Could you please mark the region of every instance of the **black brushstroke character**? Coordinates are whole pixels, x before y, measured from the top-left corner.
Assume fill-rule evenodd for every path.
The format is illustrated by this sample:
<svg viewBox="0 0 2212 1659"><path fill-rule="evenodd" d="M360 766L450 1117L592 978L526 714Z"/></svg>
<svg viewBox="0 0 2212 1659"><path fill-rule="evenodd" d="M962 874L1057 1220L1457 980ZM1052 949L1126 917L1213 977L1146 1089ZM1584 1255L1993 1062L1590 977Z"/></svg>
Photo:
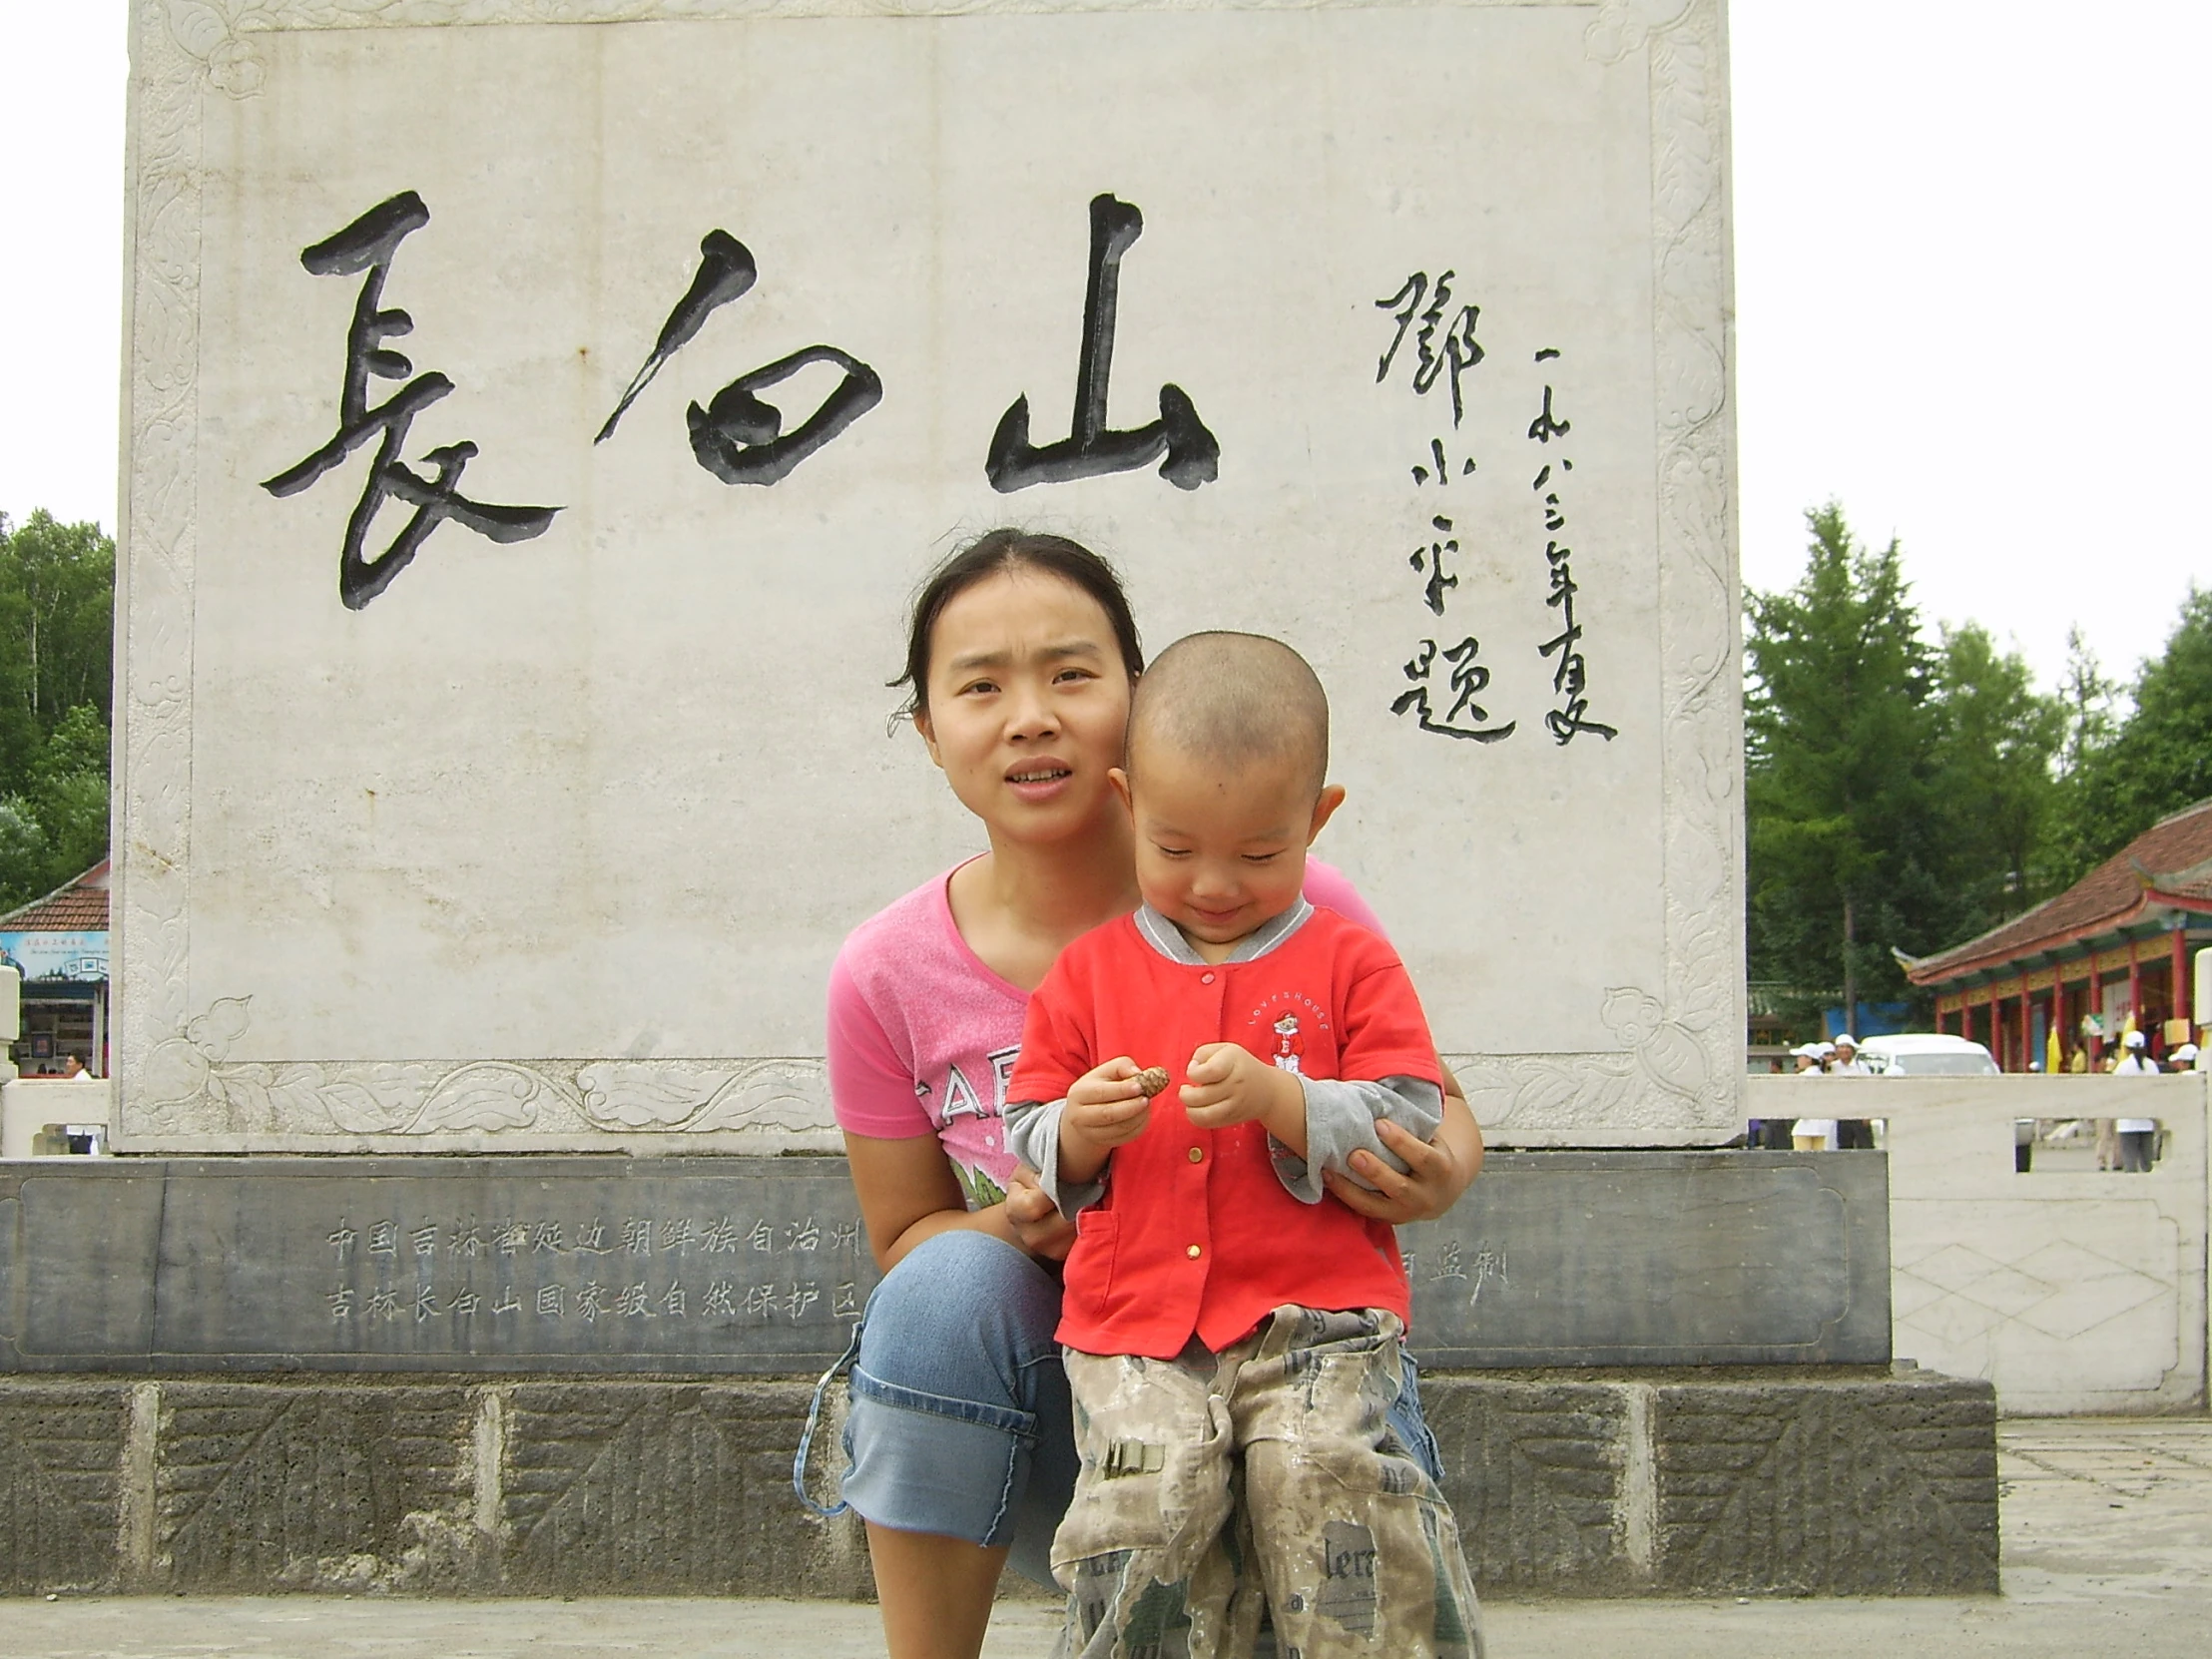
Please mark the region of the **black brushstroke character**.
<svg viewBox="0 0 2212 1659"><path fill-rule="evenodd" d="M1490 684L1491 672L1477 661L1479 643L1470 635L1456 645L1443 649L1441 654L1450 666L1449 678L1454 700L1440 721L1433 714L1426 683L1439 653L1436 641L1423 639L1420 651L1401 668L1406 679L1417 683L1390 704L1392 714L1416 713L1420 731L1486 744L1502 741L1516 730L1517 720L1494 728L1482 725L1489 719L1486 709L1472 701Z"/></svg>
<svg viewBox="0 0 2212 1659"><path fill-rule="evenodd" d="M745 295L756 283L759 268L749 249L725 231L716 228L700 242L701 264L689 288L665 322L652 351L595 437L595 444L606 441L637 396L645 389L663 365L695 336L714 310Z"/></svg>
<svg viewBox="0 0 2212 1659"><path fill-rule="evenodd" d="M1531 422L1527 435L1532 440L1547 444L1556 436L1564 436L1572 430L1571 422L1553 417L1553 387L1546 383L1543 392L1542 408L1538 416Z"/></svg>
<svg viewBox="0 0 2212 1659"><path fill-rule="evenodd" d="M1431 519L1432 527L1441 534L1425 548L1417 548L1406 561L1413 570L1427 573L1422 593L1424 602L1434 615L1442 616L1445 592L1459 586L1457 574L1445 574L1444 554L1459 552L1459 543L1448 535L1454 525L1452 519L1439 515Z"/></svg>
<svg viewBox="0 0 2212 1659"><path fill-rule="evenodd" d="M775 484L882 399L881 379L869 365L834 347L816 344L739 378L722 389L705 409L694 401L686 411L692 446L699 463L727 483ZM756 389L774 385L813 361L838 366L845 377L804 423L785 434L779 409L755 395Z"/></svg>
<svg viewBox="0 0 2212 1659"><path fill-rule="evenodd" d="M1444 333L1440 351L1435 337L1451 295L1455 270L1445 270L1436 279L1431 293L1425 272L1414 272L1391 297L1375 301L1376 308L1396 312L1397 326L1390 344L1378 361L1377 383L1382 383L1416 315L1422 323L1417 334L1413 390L1424 396L1448 367L1454 428L1461 423L1463 408L1461 376L1484 359L1486 352L1475 336L1481 307L1471 304L1463 305Z"/></svg>
<svg viewBox="0 0 2212 1659"><path fill-rule="evenodd" d="M461 496L459 479L478 447L467 441L433 448L422 459L434 472L425 480L399 459L415 416L455 388L449 377L433 371L414 376L390 398L372 408L368 402L369 379L404 379L413 374L412 361L383 342L412 331L412 318L404 309L380 309L380 297L392 258L402 240L429 223L429 212L415 191L391 197L325 241L301 251L301 264L311 276L365 276L349 329L337 431L328 443L263 485L279 499L303 491L375 435L381 439L360 499L349 517L341 555L338 592L346 608L359 611L380 594L410 562L436 527L449 519L497 543L512 543L535 538L547 530L561 508L496 505ZM416 510L382 555L370 561L362 556L370 526L387 497L395 497Z"/></svg>
<svg viewBox="0 0 2212 1659"><path fill-rule="evenodd" d="M1081 351L1070 437L1040 448L1030 445L1027 394L1019 395L1000 420L989 447L985 472L993 488L1005 494L1039 483L1055 483L1141 468L1164 456L1159 474L1180 489L1193 490L1218 478L1219 443L1201 419L1191 398L1178 385L1163 383L1159 395L1160 419L1137 429L1112 431L1105 424L1118 299L1120 260L1142 233L1142 215L1136 207L1104 193L1090 202L1090 255Z"/></svg>
<svg viewBox="0 0 2212 1659"><path fill-rule="evenodd" d="M1611 742L1618 730L1586 718L1588 712L1586 659L1578 647L1584 631L1575 616L1575 597L1580 588L1571 575L1571 549L1554 542L1547 543L1546 554L1552 583L1545 604L1560 611L1560 633L1540 646L1540 656L1558 658L1553 675L1553 691L1563 699L1566 707L1546 713L1545 724L1559 746L1567 746L1577 734L1590 733Z"/></svg>
<svg viewBox="0 0 2212 1659"><path fill-rule="evenodd" d="M882 380L872 367L838 348L818 344L787 355L724 386L706 407L690 402L686 414L694 455L701 466L728 484L774 485L882 400ZM625 412L668 361L696 336L712 312L748 293L758 278L758 266L749 249L725 231L716 228L700 242L701 263L688 289L664 323L654 347L595 438L595 444L609 439ZM817 361L836 366L843 377L813 414L790 432L784 431L782 411L756 394Z"/></svg>
<svg viewBox="0 0 2212 1659"><path fill-rule="evenodd" d="M1439 485L1448 486L1450 479L1448 463L1441 439L1432 437L1429 445L1434 462L1434 478ZM1427 466L1416 464L1409 469L1416 485L1424 485L1430 481L1431 473ZM1477 469L1477 463L1470 455L1462 460L1461 476L1471 476Z"/></svg>

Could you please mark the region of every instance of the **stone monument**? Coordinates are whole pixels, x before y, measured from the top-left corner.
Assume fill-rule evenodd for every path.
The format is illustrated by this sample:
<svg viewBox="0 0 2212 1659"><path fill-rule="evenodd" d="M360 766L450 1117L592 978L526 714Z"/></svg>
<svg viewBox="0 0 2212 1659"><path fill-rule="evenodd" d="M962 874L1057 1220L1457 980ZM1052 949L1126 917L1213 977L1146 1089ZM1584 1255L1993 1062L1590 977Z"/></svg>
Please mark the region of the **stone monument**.
<svg viewBox="0 0 2212 1659"><path fill-rule="evenodd" d="M1120 562L1153 645L1202 626L1264 630L1305 649L1332 692L1347 807L1323 842L1383 915L1493 1142L1529 1146L1715 1145L1738 1127L1741 1060L1740 731L1731 470L1726 71L1719 0L1454 0L1423 6L828 0L143 0L135 9L118 892L121 1149L143 1152L833 1149L821 1064L823 981L845 928L980 843L908 733L884 734L903 607L926 565L963 532L1010 520L1071 532Z"/></svg>
<svg viewBox="0 0 2212 1659"><path fill-rule="evenodd" d="M1425 1391L1481 1585L1544 1594L1960 1591L1995 1587L1993 1404L1987 1385L1891 1373L1886 1168L1879 1154L1717 1153L1741 1124L1743 1010L1725 49L1721 0L134 0L118 798L119 1158L0 1168L0 1588L863 1594L859 1529L804 1515L789 1486L810 1375L844 1347L877 1271L841 1164L829 1158L633 1156L836 1150L823 1077L823 982L847 927L980 844L910 734L884 730L908 594L954 539L1008 521L1072 533L1119 561L1153 646L1206 626L1277 633L1308 653L1331 690L1346 807L1324 842L1383 917L1498 1154L1452 1215L1405 1235Z"/></svg>

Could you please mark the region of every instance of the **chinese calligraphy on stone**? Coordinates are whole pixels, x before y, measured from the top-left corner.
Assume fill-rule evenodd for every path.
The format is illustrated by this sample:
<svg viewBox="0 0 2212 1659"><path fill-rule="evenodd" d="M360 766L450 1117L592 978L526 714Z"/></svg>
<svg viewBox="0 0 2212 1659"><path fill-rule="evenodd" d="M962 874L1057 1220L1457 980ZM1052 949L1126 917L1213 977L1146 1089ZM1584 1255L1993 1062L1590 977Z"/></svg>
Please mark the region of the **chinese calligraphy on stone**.
<svg viewBox="0 0 2212 1659"><path fill-rule="evenodd" d="M1424 396L1448 370L1454 431L1466 413L1462 377L1487 355L1475 336L1480 307L1467 303L1445 324L1455 273L1446 269L1432 284L1424 272L1410 274L1391 297L1376 301L1376 308L1395 313L1397 326L1377 364L1376 382L1383 383L1413 329L1411 384L1415 396ZM1518 722L1492 725L1487 709L1475 700L1491 682L1490 670L1478 660L1481 643L1469 633L1448 646L1435 637L1423 637L1400 671L1411 685L1389 704L1393 716L1412 716L1421 732L1484 745L1509 738ZM1461 584L1455 519L1439 511L1429 518L1429 535L1408 555L1407 564L1421 578L1420 599L1432 618L1441 619ZM1410 467L1415 489L1449 486L1453 474L1441 435L1430 438L1427 461ZM1472 476L1478 463L1466 453L1458 475ZM1433 680L1440 661L1447 685Z"/></svg>
<svg viewBox="0 0 2212 1659"><path fill-rule="evenodd" d="M870 1274L859 1222L849 1219L825 1228L812 1214L792 1219L636 1215L569 1222L544 1217L403 1224L389 1216L358 1225L343 1217L323 1236L337 1283L321 1294L321 1304L343 1347L370 1347L380 1332L438 1325L428 1336L468 1347L475 1321L493 1322L492 1341L528 1325L550 1335L646 1321L717 1321L739 1325L828 1326L858 1320Z"/></svg>
<svg viewBox="0 0 2212 1659"><path fill-rule="evenodd" d="M454 391L454 382L438 371L414 374L411 360L384 342L413 330L409 312L381 307L382 292L393 257L404 239L429 224L429 211L411 190L383 202L325 241L303 250L300 263L312 276L364 276L348 334L336 432L323 446L263 484L279 499L303 491L373 438L380 441L343 537L339 578L340 600L348 609L359 610L378 597L409 564L438 525L450 520L498 544L537 538L549 527L560 508L489 504L459 494L460 479L478 446L466 441L434 447L421 458L432 474L423 478L401 459L413 422L422 411ZM368 534L385 501L394 498L415 509L394 540L374 559L364 556ZM368 397L370 379L407 379L407 384L384 401L371 407Z"/></svg>
<svg viewBox="0 0 2212 1659"><path fill-rule="evenodd" d="M883 385L875 369L839 348L816 343L742 375L718 391L706 407L691 402L686 417L696 461L726 484L774 485L881 401ZM671 358L696 336L714 310L747 294L758 278L758 266L749 249L727 232L716 228L702 240L700 265L689 287L666 319L654 347L596 437L594 444L608 440L631 404ZM837 367L840 379L812 414L787 433L780 408L759 395L815 362Z"/></svg>
<svg viewBox="0 0 2212 1659"><path fill-rule="evenodd" d="M1531 486L1542 505L1549 584L1546 605L1559 612L1559 632L1539 647L1543 658L1556 658L1551 684L1560 704L1546 714L1544 724L1562 748L1584 733L1612 742L1617 730L1588 718L1587 665L1580 645L1584 632L1576 616L1577 585L1572 574L1572 549L1557 537L1568 526L1564 498L1574 462L1565 456L1563 445L1555 460L1544 461ZM1528 426L1527 439L1548 449L1555 440L1563 440L1572 432L1572 423L1555 410L1553 385L1547 380L1543 388L1541 410ZM1557 360L1562 354L1555 348L1545 348L1536 354L1537 363Z"/></svg>
<svg viewBox="0 0 2212 1659"><path fill-rule="evenodd" d="M985 474L999 492L1141 468L1161 459L1160 475L1181 489L1192 490L1218 477L1219 445L1186 392L1172 383L1161 385L1158 420L1131 430L1111 430L1106 424L1121 260L1143 231L1140 210L1105 193L1090 203L1090 267L1070 437L1041 447L1030 444L1028 396L1020 394L1002 417L989 446Z"/></svg>

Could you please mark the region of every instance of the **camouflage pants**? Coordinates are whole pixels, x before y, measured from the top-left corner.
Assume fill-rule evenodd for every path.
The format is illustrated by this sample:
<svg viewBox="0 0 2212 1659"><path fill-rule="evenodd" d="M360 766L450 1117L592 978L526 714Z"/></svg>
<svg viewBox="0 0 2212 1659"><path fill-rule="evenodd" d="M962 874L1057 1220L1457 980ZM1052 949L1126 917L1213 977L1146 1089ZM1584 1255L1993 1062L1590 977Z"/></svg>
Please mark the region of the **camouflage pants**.
<svg viewBox="0 0 2212 1659"><path fill-rule="evenodd" d="M1175 1361L1065 1353L1082 1471L1052 1549L1053 1574L1071 1594L1059 1654L1087 1659L1242 1659L1253 1652L1266 1596L1281 1659L1481 1659L1478 1610L1449 1506L1384 1422L1400 1384L1400 1322L1386 1312L1330 1313L1284 1306L1251 1337L1216 1356L1194 1343Z"/></svg>

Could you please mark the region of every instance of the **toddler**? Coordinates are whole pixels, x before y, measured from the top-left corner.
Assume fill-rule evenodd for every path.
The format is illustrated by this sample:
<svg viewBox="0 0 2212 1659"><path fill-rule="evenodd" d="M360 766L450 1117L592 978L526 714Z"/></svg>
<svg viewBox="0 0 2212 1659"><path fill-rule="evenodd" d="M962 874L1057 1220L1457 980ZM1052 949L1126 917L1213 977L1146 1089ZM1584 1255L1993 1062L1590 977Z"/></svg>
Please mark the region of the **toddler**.
<svg viewBox="0 0 2212 1659"><path fill-rule="evenodd" d="M1142 908L1071 943L1032 997L1008 1099L1008 1143L1076 1222L1060 1323L1082 1470L1051 1559L1071 1598L1063 1649L1089 1659L1187 1652L1194 1659L1251 1652L1265 1596L1283 1654L1478 1657L1477 1609L1449 1506L1384 1420L1399 1391L1409 1291L1392 1230L1328 1197L1319 1177L1361 1147L1387 1158L1373 1125L1385 1115L1425 1140L1440 1122L1440 1067L1413 988L1392 950L1375 934L1303 898L1307 848L1345 797L1327 782L1328 704L1317 678L1296 651L1258 636L1213 632L1178 641L1137 682L1125 769L1111 776L1132 817Z"/></svg>

